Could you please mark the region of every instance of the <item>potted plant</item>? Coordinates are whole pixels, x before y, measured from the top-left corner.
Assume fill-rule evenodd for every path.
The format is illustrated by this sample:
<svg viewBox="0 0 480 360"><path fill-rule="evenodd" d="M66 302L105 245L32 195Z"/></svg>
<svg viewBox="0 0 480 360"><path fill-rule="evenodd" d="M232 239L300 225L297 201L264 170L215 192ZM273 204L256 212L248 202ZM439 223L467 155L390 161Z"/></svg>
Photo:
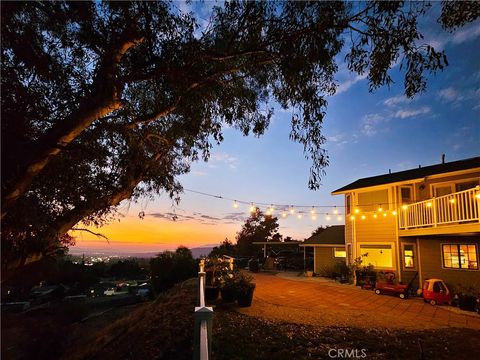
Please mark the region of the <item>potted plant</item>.
<svg viewBox="0 0 480 360"><path fill-rule="evenodd" d="M210 257L205 259L206 284L205 285L205 299L208 301L216 301L220 293L220 290L225 278L229 271L229 266L228 262L223 259L216 257Z"/></svg>
<svg viewBox="0 0 480 360"><path fill-rule="evenodd" d="M235 285L235 280L236 274L232 273L229 273L225 278L221 288L220 289L221 297L223 302L230 303L234 302L236 300Z"/></svg>
<svg viewBox="0 0 480 360"><path fill-rule="evenodd" d="M241 272L235 276L234 284L235 290L235 295L237 302L240 307L247 307L251 305L253 299L253 295L255 288L255 283L252 283L252 277Z"/></svg>
<svg viewBox="0 0 480 360"><path fill-rule="evenodd" d="M458 294L458 305L461 310L472 311L472 312L476 311L477 303L477 298L479 291L477 291L474 287L470 286L459 286L458 289L459 293Z"/></svg>

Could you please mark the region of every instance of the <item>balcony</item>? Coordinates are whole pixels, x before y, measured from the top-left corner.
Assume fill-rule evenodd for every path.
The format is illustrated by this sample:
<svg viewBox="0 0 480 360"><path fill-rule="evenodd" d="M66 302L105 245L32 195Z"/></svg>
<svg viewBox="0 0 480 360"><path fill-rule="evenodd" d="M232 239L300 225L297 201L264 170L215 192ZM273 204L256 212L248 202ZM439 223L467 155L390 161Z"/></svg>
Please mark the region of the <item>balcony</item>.
<svg viewBox="0 0 480 360"><path fill-rule="evenodd" d="M480 198L480 186L471 189L403 206L398 212L399 236L408 236L438 234L448 234L474 232L480 232L480 220L479 216Z"/></svg>

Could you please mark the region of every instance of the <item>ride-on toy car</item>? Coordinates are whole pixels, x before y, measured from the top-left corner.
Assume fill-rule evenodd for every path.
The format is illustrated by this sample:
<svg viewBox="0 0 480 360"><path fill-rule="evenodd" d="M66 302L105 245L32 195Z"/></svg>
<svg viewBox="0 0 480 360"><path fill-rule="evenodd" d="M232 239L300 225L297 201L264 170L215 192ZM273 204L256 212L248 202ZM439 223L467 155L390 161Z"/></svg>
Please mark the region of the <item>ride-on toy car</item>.
<svg viewBox="0 0 480 360"><path fill-rule="evenodd" d="M395 280L395 274L390 272L385 274L385 281L377 281L375 291L376 295L385 294L398 295L402 299L408 298L413 282L418 274L417 272L408 284L397 283Z"/></svg>
<svg viewBox="0 0 480 360"><path fill-rule="evenodd" d="M429 302L431 305L442 304L450 304L452 301L452 296L448 288L444 282L440 279L426 279L423 285L423 297L425 302Z"/></svg>

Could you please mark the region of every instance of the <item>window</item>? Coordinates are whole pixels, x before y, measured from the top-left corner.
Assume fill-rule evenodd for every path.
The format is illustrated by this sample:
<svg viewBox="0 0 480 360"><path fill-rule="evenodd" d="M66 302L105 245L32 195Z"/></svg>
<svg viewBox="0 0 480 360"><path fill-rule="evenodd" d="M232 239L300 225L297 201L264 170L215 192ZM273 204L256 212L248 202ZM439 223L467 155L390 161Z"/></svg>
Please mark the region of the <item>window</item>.
<svg viewBox="0 0 480 360"><path fill-rule="evenodd" d="M377 211L378 207L387 208L388 206L388 190L384 189L386 190L382 190L358 193L358 207L360 207L360 210L366 212L373 211Z"/></svg>
<svg viewBox="0 0 480 360"><path fill-rule="evenodd" d="M334 248L334 257L339 258L345 258L346 256L346 252L345 248Z"/></svg>
<svg viewBox="0 0 480 360"><path fill-rule="evenodd" d="M478 185L478 181L469 181L471 182L457 183L456 186L456 191L458 192L471 189L476 187Z"/></svg>
<svg viewBox="0 0 480 360"><path fill-rule="evenodd" d="M404 268L407 269L413 269L414 267L414 245L404 245L404 252L403 250L404 256Z"/></svg>
<svg viewBox="0 0 480 360"><path fill-rule="evenodd" d="M346 214L350 214L351 208L351 195L346 195L345 199L346 205Z"/></svg>
<svg viewBox="0 0 480 360"><path fill-rule="evenodd" d="M442 244L443 261L443 265L445 268L460 269L465 269L478 270L477 250L475 244Z"/></svg>
<svg viewBox="0 0 480 360"><path fill-rule="evenodd" d="M411 187L401 187L400 190L401 204L409 204L413 202L412 189Z"/></svg>
<svg viewBox="0 0 480 360"><path fill-rule="evenodd" d="M444 186L435 186L434 189L434 193L435 197L439 197L447 195L453 193L451 185L446 185Z"/></svg>
<svg viewBox="0 0 480 360"><path fill-rule="evenodd" d="M390 245L360 245L360 252L362 256L362 265L373 265L374 267L385 268L393 268L393 253L392 249Z"/></svg>

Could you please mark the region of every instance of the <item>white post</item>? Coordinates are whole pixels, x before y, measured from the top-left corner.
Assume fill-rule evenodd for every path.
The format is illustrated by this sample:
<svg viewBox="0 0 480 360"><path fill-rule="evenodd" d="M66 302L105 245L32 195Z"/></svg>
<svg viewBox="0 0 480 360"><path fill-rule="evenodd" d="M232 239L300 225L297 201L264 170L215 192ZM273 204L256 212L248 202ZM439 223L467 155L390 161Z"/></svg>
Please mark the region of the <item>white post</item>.
<svg viewBox="0 0 480 360"><path fill-rule="evenodd" d="M268 245L264 244L264 258L268 257L267 256L266 248L267 246Z"/></svg>

